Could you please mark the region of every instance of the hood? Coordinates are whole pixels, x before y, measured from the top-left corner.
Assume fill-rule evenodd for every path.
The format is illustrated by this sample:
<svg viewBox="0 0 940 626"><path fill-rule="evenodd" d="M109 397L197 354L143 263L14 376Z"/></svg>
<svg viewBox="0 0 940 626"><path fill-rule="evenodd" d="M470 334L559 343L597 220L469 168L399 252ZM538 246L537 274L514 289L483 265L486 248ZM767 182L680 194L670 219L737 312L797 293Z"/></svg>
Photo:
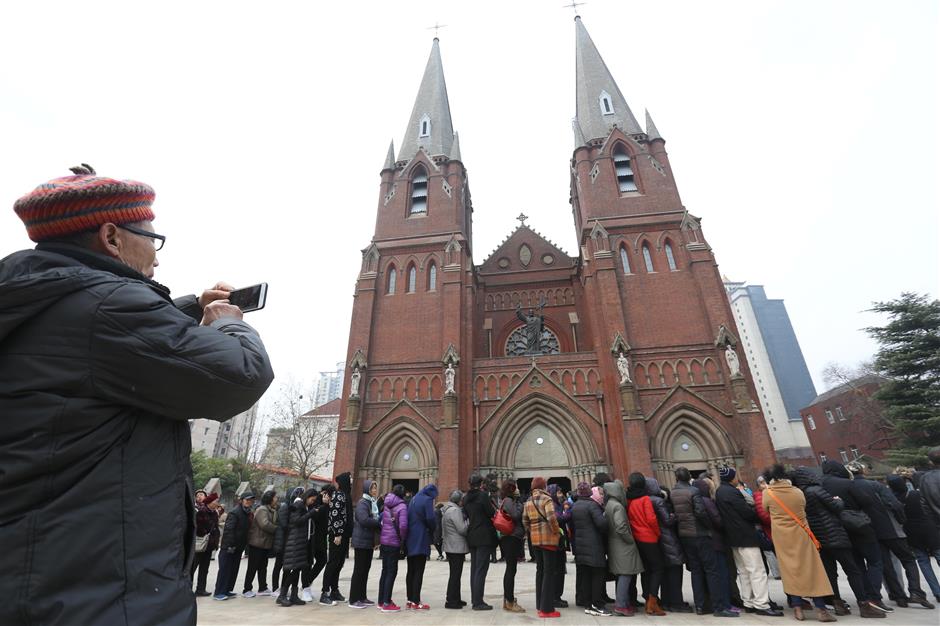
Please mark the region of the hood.
<svg viewBox="0 0 940 626"><path fill-rule="evenodd" d="M824 475L831 475L847 479L851 479L852 477L848 470L841 464L835 461L827 460L822 465L822 470Z"/></svg>
<svg viewBox="0 0 940 626"><path fill-rule="evenodd" d="M404 504L404 500L398 496L393 493L390 493L385 496L383 506L390 510L401 504L402 505Z"/></svg>
<svg viewBox="0 0 940 626"><path fill-rule="evenodd" d="M887 484L895 494L904 496L907 492L907 481L899 475L891 474L886 477Z"/></svg>
<svg viewBox="0 0 940 626"><path fill-rule="evenodd" d="M790 474L792 484L802 489L812 485L818 485L819 481L817 475L809 467L801 466L793 470Z"/></svg>
<svg viewBox="0 0 940 626"><path fill-rule="evenodd" d="M429 497L432 500L436 500L438 494L438 490L435 484L429 484L422 489L419 493Z"/></svg>
<svg viewBox="0 0 940 626"><path fill-rule="evenodd" d="M655 478L647 477L646 480L646 489L647 495L652 496L662 496L662 491L661 486Z"/></svg>
<svg viewBox="0 0 940 626"><path fill-rule="evenodd" d="M301 497L305 490L303 487L298 486L293 489L290 493L289 497L287 500L288 504L292 503L295 499Z"/></svg>
<svg viewBox="0 0 940 626"><path fill-rule="evenodd" d="M362 493L364 496L369 494L372 484L374 484L374 481L370 480L364 480L363 482L362 489Z"/></svg>
<svg viewBox="0 0 940 626"><path fill-rule="evenodd" d="M347 494L349 494L351 490L351 475L349 472L345 472L336 476L335 481L339 487L340 490Z"/></svg>
<svg viewBox="0 0 940 626"><path fill-rule="evenodd" d="M169 300L169 290L122 263L73 245L42 243L34 250L25 250L12 254L0 261L0 343L24 322L31 319L66 296L93 286L115 281L118 277L131 278L146 283L154 288Z"/></svg>
<svg viewBox="0 0 940 626"><path fill-rule="evenodd" d="M623 504L625 503L625 490L623 485L619 480L617 481L609 482L604 484L603 487L609 499L613 499Z"/></svg>
<svg viewBox="0 0 940 626"><path fill-rule="evenodd" d="M560 487L556 484L552 484L547 486L547 493L551 496L554 501L559 488Z"/></svg>

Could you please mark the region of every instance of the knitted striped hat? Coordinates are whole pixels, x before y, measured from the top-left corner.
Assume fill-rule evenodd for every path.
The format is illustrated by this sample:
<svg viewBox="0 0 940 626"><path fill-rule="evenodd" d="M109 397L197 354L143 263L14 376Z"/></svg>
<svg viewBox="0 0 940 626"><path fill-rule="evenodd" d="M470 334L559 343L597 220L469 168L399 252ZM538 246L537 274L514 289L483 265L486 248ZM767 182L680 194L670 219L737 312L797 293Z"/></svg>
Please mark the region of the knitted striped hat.
<svg viewBox="0 0 940 626"><path fill-rule="evenodd" d="M32 241L37 242L93 230L106 223L122 224L154 220L154 214L151 207L155 197L154 189L143 183L129 180L123 181L97 176L95 170L87 164L70 168L74 175L54 179L40 185L35 189L15 202L14 210L26 226L28 235Z"/></svg>

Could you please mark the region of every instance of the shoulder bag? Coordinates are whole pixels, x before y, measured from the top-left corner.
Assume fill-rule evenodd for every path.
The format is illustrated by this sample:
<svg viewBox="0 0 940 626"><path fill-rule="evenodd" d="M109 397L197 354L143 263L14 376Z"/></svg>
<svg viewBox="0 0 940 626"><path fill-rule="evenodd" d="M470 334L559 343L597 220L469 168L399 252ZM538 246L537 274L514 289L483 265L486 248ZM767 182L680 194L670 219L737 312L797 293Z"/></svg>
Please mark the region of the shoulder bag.
<svg viewBox="0 0 940 626"><path fill-rule="evenodd" d="M806 525L774 494L772 490L768 488L766 491L784 510L807 534L818 552L822 546L810 528Z"/></svg>

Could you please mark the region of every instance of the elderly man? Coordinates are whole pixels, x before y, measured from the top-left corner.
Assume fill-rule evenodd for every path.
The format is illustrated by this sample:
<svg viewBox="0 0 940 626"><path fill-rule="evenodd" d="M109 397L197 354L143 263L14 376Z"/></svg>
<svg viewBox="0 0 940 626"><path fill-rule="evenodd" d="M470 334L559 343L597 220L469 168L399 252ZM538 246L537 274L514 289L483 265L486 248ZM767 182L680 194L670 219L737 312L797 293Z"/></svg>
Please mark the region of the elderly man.
<svg viewBox="0 0 940 626"><path fill-rule="evenodd" d="M241 310L225 301L230 287L220 283L197 298L193 296L174 303L167 289L152 279L164 238L152 230L154 190L142 183L99 177L89 165L72 168L73 175L48 181L17 201L13 207L37 248L18 252L0 261L0 526L3 539L0 554L0 624L194 624L196 611L190 576L195 530L188 418L225 420L254 404L274 379L267 353L256 331L242 321Z"/></svg>

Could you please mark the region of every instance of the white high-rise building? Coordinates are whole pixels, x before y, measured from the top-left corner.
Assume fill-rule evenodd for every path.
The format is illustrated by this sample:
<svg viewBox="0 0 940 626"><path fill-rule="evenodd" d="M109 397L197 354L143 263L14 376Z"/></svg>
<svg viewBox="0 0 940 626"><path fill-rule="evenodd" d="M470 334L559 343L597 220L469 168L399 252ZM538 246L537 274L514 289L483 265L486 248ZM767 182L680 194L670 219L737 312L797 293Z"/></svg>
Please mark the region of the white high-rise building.
<svg viewBox="0 0 940 626"><path fill-rule="evenodd" d="M257 404L224 422L206 419L190 419L191 441L193 451L202 450L207 456L214 457L237 458L249 458L258 451L258 435L256 427L258 409Z"/></svg>
<svg viewBox="0 0 940 626"><path fill-rule="evenodd" d="M740 342L758 392L760 403L775 450L781 460L810 460L814 458L799 410L811 402L817 394L783 301L767 299L763 286L731 281L724 279L740 336Z"/></svg>
<svg viewBox="0 0 940 626"><path fill-rule="evenodd" d="M344 379L345 367L345 362L337 362L335 371L327 372L321 372L317 386L316 395L314 401L314 408L321 406L341 396Z"/></svg>

